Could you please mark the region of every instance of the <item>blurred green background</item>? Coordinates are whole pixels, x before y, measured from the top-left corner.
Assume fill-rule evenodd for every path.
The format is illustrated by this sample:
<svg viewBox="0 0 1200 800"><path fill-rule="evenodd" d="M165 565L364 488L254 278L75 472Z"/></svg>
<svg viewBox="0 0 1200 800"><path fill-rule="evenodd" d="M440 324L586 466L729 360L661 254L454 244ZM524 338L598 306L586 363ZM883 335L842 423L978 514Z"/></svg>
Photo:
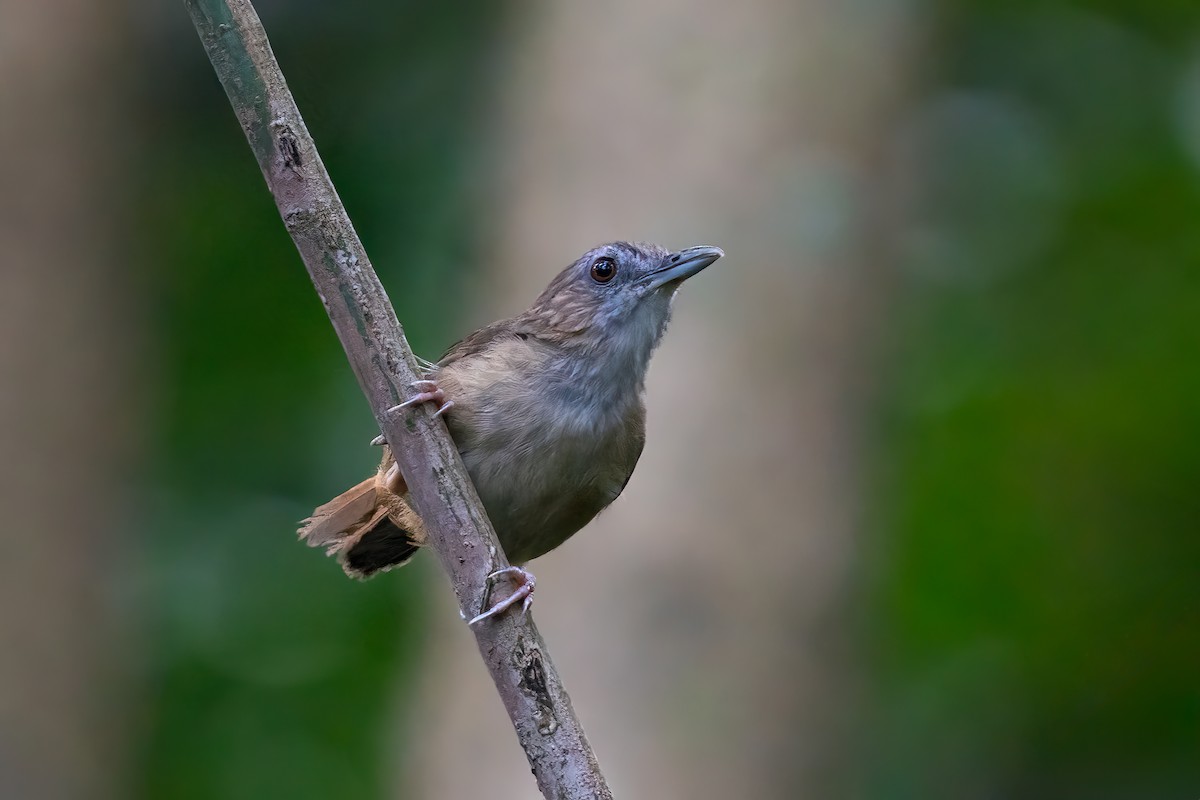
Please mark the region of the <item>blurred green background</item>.
<svg viewBox="0 0 1200 800"><path fill-rule="evenodd" d="M664 433L653 481L704 468L724 493L704 496L707 512L747 522L681 531L734 588L700 601L685 556L661 555L684 573L644 571L668 588L628 614L673 646L647 712L674 721L644 743L617 723L588 728L623 797L732 796L901 798L1192 798L1200 791L1200 4L1163 0L1136 3L864 0L841 8L763 0L737 8L666 3L581 5L259 2L271 41L325 161L417 352L431 358L468 329L518 308L577 252L607 238L691 237L727 248L724 276L680 299L677 324L726 374L705 383L654 373L680 397L733 394L727 425L753 425L754 407L780 414L769 434L723 450L717 437ZM52 14L35 3L11 6L0 46L9 123L0 162L18 191L6 201L2 368L10 555L4 573L0 796L18 798L454 797L420 743L441 715L427 676L444 672L435 628L455 624L433 561L360 585L293 538L297 519L374 468L373 422L181 4L113 8L79 2ZM587 557L572 542L547 569L567 577L538 593L585 723L611 700L584 675L600 649L635 665L651 659L616 622L553 629L554 608ZM647 202L663 216L632 232L585 211L643 202L591 175L630 180L628 164L646 164L651 187L672 169L703 176L705 191L663 192ZM750 720L726 722L743 690L709 631L734 626L738 650L787 700L757 704ZM828 496L841 523L809 523L798 452L848 479ZM596 145L580 152L537 100L554 80ZM814 622L798 566L839 548ZM519 775L526 770L491 701L478 733ZM795 283L798 296L835 299L796 307L810 330L760 299ZM654 114L686 95L696 120L655 139ZM758 361L726 360L720 315L733 315ZM487 772L473 738L446 756L449 773ZM847 386L809 416L806 383ZM707 134L717 142L691 167L672 152ZM542 162L522 150L523 118L538 120ZM665 40L664 78L635 69ZM606 598L580 590L584 621L599 620ZM686 345L671 333L659 360L690 363ZM798 554L763 547L767 537L817 543ZM645 115L623 114L624 93L649 92ZM493 796L533 797L528 776ZM549 183L542 197L507 192L524 181ZM719 679L680 666L710 659ZM828 428L827 449L799 445ZM763 606L741 600L754 582Z"/></svg>

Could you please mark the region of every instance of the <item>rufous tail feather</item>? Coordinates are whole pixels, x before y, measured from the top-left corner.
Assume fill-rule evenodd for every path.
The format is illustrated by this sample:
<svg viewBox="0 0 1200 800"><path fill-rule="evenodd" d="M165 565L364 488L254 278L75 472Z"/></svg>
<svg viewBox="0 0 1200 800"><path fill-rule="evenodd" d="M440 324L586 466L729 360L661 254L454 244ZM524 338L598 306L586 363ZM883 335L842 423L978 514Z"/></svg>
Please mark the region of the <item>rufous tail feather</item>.
<svg viewBox="0 0 1200 800"><path fill-rule="evenodd" d="M328 555L336 555L345 572L352 577L364 579L407 563L425 541L424 531L419 518L403 499L387 489L381 471L314 510L313 514L301 523L298 535L308 546L325 548Z"/></svg>

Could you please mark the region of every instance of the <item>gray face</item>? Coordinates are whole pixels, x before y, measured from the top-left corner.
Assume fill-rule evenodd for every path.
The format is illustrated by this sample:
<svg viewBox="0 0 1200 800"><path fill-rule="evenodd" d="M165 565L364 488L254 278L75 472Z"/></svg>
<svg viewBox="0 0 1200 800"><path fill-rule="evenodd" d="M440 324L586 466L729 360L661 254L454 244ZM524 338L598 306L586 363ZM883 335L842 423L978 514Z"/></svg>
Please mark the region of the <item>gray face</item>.
<svg viewBox="0 0 1200 800"><path fill-rule="evenodd" d="M531 311L562 333L605 332L612 335L658 338L669 316L671 299L680 284L721 257L722 251L714 247L694 247L672 253L655 244L616 242L594 248L557 276L538 299Z"/></svg>

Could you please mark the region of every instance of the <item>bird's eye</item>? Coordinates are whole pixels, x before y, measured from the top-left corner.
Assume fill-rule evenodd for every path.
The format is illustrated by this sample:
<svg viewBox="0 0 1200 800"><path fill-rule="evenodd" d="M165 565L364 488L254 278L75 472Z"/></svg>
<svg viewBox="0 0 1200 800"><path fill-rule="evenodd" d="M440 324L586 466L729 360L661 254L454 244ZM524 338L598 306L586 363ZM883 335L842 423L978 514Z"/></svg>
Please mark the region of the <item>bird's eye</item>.
<svg viewBox="0 0 1200 800"><path fill-rule="evenodd" d="M590 272L592 279L601 284L609 282L616 275L617 269L614 260L605 256L594 260Z"/></svg>

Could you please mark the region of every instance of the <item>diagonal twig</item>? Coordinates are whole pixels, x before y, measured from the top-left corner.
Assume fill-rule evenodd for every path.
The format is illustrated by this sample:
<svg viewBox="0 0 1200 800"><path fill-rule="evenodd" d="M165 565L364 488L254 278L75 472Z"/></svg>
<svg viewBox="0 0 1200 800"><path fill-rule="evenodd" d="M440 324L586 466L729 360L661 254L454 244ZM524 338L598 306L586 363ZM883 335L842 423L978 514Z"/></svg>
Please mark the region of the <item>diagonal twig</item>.
<svg viewBox="0 0 1200 800"><path fill-rule="evenodd" d="M509 565L443 422L424 407L388 414L421 376L390 303L368 259L315 148L271 50L266 34L249 0L183 0L259 164L282 217L326 309L355 374L409 486L411 502L424 521L429 540L451 580L464 618L470 618L484 608L486 575ZM539 633L528 615L506 614L473 628L480 652L512 721L541 790L546 797L567 800L612 797Z"/></svg>

